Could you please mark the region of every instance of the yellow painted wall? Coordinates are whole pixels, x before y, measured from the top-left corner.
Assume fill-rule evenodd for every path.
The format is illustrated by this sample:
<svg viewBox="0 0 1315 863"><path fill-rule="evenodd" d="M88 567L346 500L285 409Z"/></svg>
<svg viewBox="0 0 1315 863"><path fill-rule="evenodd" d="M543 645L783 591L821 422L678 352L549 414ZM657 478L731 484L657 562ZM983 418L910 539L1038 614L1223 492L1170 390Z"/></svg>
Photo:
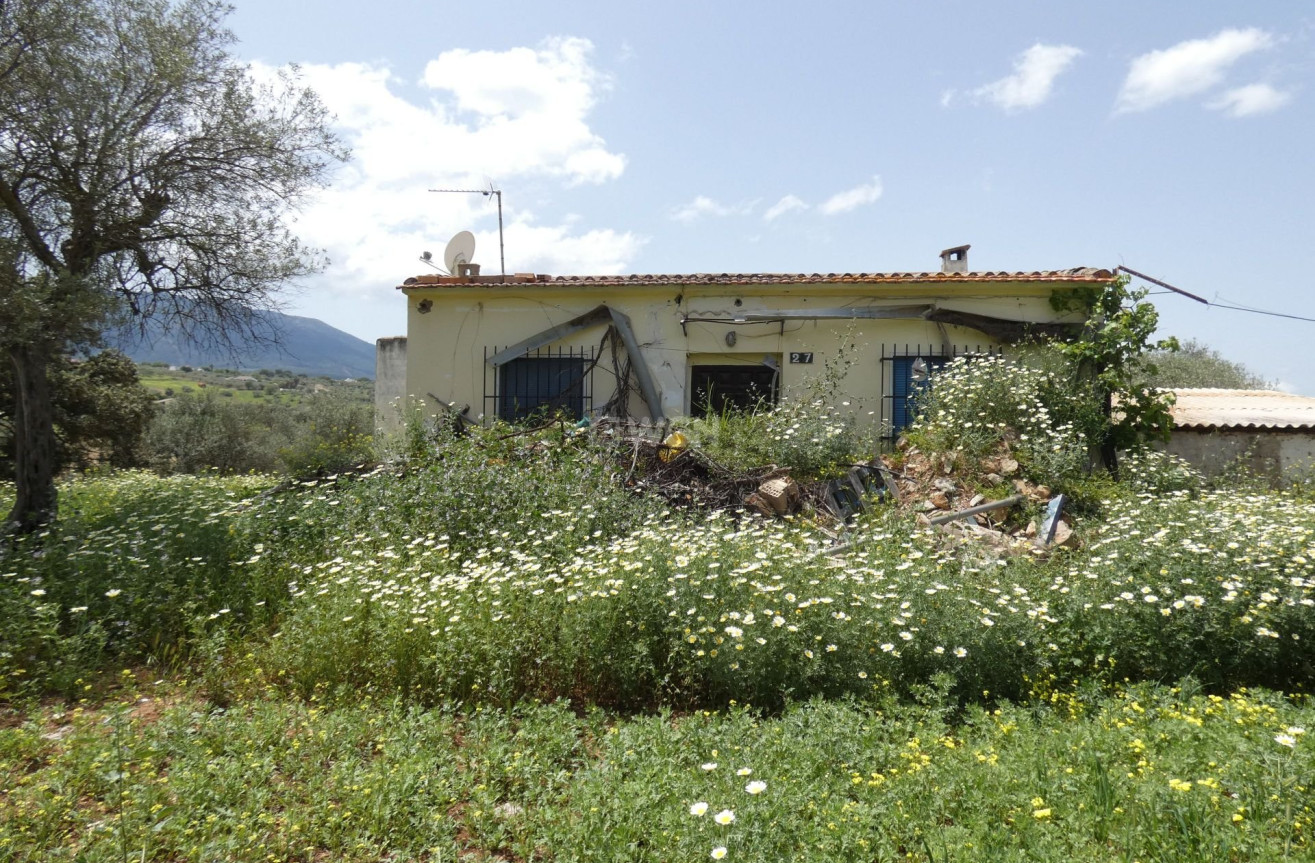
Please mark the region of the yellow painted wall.
<svg viewBox="0 0 1315 863"><path fill-rule="evenodd" d="M406 391L433 410L432 396L460 408L469 404L470 417L496 413L495 404L484 397L493 393L493 370L485 364L486 355L585 313L604 303L628 316L661 395L663 411L668 418L688 413L689 355L716 355L716 362L759 362L765 354L780 358L783 396L807 394L809 384L848 343L853 363L846 379L843 397L858 416L878 415L884 387L882 349L928 347L935 349L990 347L995 342L976 330L907 319L789 320L784 323L690 323L682 330L681 317L730 319L743 314L860 306L935 303L939 307L1008 319L1042 323L1057 319L1048 301L1055 283L964 282L953 285L745 285L741 294L724 285L676 285L656 287L568 286L538 284L409 286L403 290L408 304ZM614 394L610 357L605 356L593 374L593 404L600 407ZM601 323L550 345L554 348L597 348L607 327ZM790 352L813 352L813 365L789 364ZM648 417L648 408L636 395L628 406L633 417ZM736 345L727 347L725 336L735 331ZM429 312L419 311L430 300Z"/></svg>

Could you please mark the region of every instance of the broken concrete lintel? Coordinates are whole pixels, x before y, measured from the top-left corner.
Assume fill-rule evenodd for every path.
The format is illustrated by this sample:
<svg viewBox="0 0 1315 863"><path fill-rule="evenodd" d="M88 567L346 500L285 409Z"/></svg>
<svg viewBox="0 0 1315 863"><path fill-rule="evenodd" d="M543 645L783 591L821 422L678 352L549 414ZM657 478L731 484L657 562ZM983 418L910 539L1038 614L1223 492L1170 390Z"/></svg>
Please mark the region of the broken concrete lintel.
<svg viewBox="0 0 1315 863"><path fill-rule="evenodd" d="M1015 495L1002 500L991 501L963 510L935 517L929 520L931 525L943 525L957 520L993 510L1015 505L1025 500L1024 495Z"/></svg>
<svg viewBox="0 0 1315 863"><path fill-rule="evenodd" d="M1080 329L1081 324L1032 322L1006 319L938 307L925 316L928 321L974 329L1004 343L1016 343L1030 338L1041 337L1063 338L1071 336Z"/></svg>
<svg viewBox="0 0 1315 863"><path fill-rule="evenodd" d="M486 360L489 365L497 368L515 359L522 357L525 353L553 342L595 325L608 322L613 316L612 311L607 305L601 305L575 318L547 329L500 351Z"/></svg>
<svg viewBox="0 0 1315 863"><path fill-rule="evenodd" d="M628 317L603 303L587 312L572 319L544 330L500 351L487 359L487 363L495 369L523 356L528 352L552 343L587 328L610 321L620 336L630 358L643 397L649 409L652 420L657 423L665 419L660 397L650 370L641 350Z"/></svg>

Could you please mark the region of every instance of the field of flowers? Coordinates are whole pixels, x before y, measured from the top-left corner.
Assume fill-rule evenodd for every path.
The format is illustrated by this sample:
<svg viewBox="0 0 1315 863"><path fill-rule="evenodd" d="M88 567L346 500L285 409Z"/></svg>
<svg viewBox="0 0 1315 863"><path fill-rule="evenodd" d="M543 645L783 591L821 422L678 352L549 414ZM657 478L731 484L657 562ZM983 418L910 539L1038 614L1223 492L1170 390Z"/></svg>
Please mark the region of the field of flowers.
<svg viewBox="0 0 1315 863"><path fill-rule="evenodd" d="M1084 526L1084 547L1042 559L998 559L960 545L894 511L875 509L852 532L845 555L825 554L830 538L808 520L770 522L725 512L687 514L649 505L587 473L562 472L561 459L589 462L589 453L548 453L534 446L493 456L468 445L435 467L307 484L261 496L269 480L122 475L77 481L65 490L66 518L26 554L21 543L0 567L0 693L67 691L108 661L209 664L210 678L230 687L274 686L290 692L395 695L429 705L450 701L509 704L528 697L634 710L749 705L770 709L812 697L909 695L944 675L960 702L1023 698L1045 680L1057 687L1192 677L1214 692L1256 685L1304 693L1315 666L1315 505L1285 496L1224 492L1119 495L1103 502L1104 519Z"/></svg>
<svg viewBox="0 0 1315 863"><path fill-rule="evenodd" d="M371 473L276 486L270 477L166 477L129 473L79 479L63 487L61 522L0 552L0 716L0 823L0 855L21 859L453 859L461 849L512 859L799 859L788 848L817 848L815 859L1273 859L1304 854L1311 823L1310 689L1315 665L1315 504L1292 495L1211 491L1152 494L1117 485L1079 525L1080 548L1007 559L947 539L895 510L875 508L848 530L844 554L826 553L834 538L805 518L772 522L728 512L678 512L622 489L608 442L548 432L538 437L481 435L443 442L433 458Z"/></svg>

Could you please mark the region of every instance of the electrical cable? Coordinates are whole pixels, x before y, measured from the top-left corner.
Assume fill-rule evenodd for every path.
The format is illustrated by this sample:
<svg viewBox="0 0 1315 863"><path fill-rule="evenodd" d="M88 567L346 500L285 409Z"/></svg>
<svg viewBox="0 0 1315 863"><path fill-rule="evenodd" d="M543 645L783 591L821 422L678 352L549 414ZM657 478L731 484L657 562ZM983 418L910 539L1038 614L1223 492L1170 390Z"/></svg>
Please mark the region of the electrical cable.
<svg viewBox="0 0 1315 863"><path fill-rule="evenodd" d="M1187 297L1206 306L1230 310L1247 312L1261 315L1315 323L1315 318L1242 306L1226 302L1210 301L1191 293L1123 266L1118 266L1116 270L1122 271L1156 285L1165 288L1170 292ZM1164 292L1154 292L1156 296Z"/></svg>

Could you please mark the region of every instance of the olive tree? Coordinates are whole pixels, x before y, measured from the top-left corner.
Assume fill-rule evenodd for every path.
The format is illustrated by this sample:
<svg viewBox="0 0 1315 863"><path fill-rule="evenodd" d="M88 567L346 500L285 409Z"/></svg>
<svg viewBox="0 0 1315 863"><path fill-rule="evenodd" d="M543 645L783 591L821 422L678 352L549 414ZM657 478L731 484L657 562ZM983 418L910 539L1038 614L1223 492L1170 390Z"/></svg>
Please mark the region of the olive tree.
<svg viewBox="0 0 1315 863"><path fill-rule="evenodd" d="M274 306L280 288L324 263L288 230L287 215L308 192L326 183L333 161L345 157L320 101L289 72L260 81L228 52L234 38L223 24L229 7L212 0L0 0L0 345L13 368L16 499L9 521L27 530L52 518L56 510L54 440L49 370L53 359L94 340L112 318L140 321L155 315L194 338L234 341L260 334L254 311Z"/></svg>
<svg viewBox="0 0 1315 863"><path fill-rule="evenodd" d="M1260 390L1272 388L1275 384L1238 361L1227 359L1217 350L1192 338L1182 343L1177 351L1155 351L1150 358L1157 369L1146 382L1159 388L1210 388Z"/></svg>

